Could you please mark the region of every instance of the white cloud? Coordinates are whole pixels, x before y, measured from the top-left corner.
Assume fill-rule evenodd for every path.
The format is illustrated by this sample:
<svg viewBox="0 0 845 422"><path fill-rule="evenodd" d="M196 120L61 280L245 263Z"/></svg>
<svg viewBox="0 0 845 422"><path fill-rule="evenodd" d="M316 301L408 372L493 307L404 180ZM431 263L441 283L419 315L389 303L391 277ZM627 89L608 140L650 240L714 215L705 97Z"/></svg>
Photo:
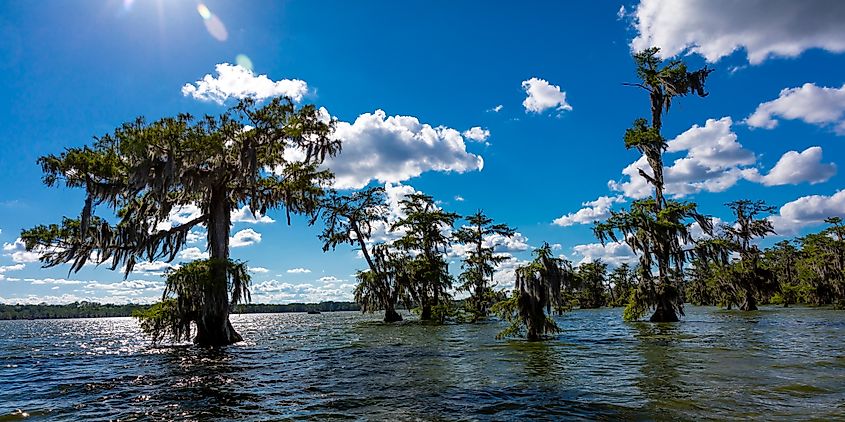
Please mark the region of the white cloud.
<svg viewBox="0 0 845 422"><path fill-rule="evenodd" d="M488 139L490 135L490 130L476 126L462 133L464 137L470 140L478 142L484 142Z"/></svg>
<svg viewBox="0 0 845 422"><path fill-rule="evenodd" d="M55 285L77 285L81 284L86 283L85 281L77 280L58 279L50 278L37 279L31 278L27 278L23 281L29 282L34 285L44 285L48 284Z"/></svg>
<svg viewBox="0 0 845 422"><path fill-rule="evenodd" d="M234 248L247 246L255 244L260 242L262 238L262 235L250 228L249 228L236 232L229 240L230 247Z"/></svg>
<svg viewBox="0 0 845 422"><path fill-rule="evenodd" d="M294 79L284 79L277 81L273 81L265 75L257 75L250 70L241 66L227 63L222 63L215 65L216 77L208 74L193 84L187 83L182 88L182 94L203 101L210 101L223 105L229 98L240 99L250 97L260 101L271 97L286 96L299 103L308 91L308 87L305 81Z"/></svg>
<svg viewBox="0 0 845 422"><path fill-rule="evenodd" d="M269 269L262 267L249 267L249 271L255 273L268 273L269 271Z"/></svg>
<svg viewBox="0 0 845 422"><path fill-rule="evenodd" d="M178 258L190 261L205 259L209 256L207 252L203 251L196 247L189 247L179 252Z"/></svg>
<svg viewBox="0 0 845 422"><path fill-rule="evenodd" d="M824 182L828 180L836 174L836 165L832 163L822 163L822 147L815 146L806 149L802 152L790 151L784 153L767 175L761 175L757 169L750 169L743 172L744 177L767 186L774 186L790 184L794 185L806 182L812 184Z"/></svg>
<svg viewBox="0 0 845 422"><path fill-rule="evenodd" d="M560 87L549 83L548 81L534 77L522 82L522 88L527 94L527 98L522 102L527 112L540 113L554 107L557 111L569 111L573 108L567 103L566 96L566 92L561 91Z"/></svg>
<svg viewBox="0 0 845 422"><path fill-rule="evenodd" d="M147 304L160 300L160 295L140 296L118 296L114 295L106 296L94 296L90 295L84 296L79 296L74 294L52 295L39 296L30 294L24 297L0 297L0 303L32 305L45 303L46 304L67 304L86 301L89 302L121 304L133 303L138 304Z"/></svg>
<svg viewBox="0 0 845 422"><path fill-rule="evenodd" d="M336 177L334 186L339 189L362 188L374 179L382 183L398 183L418 176L427 171L433 171L462 173L483 169L483 158L468 152L462 134L454 129L441 126L437 127L422 123L414 116L388 116L381 109L374 112L362 114L352 123L338 121L333 136L342 142L343 152L340 156L327 159L324 165L333 171ZM290 150L287 154L289 160L298 160L302 152Z"/></svg>
<svg viewBox="0 0 845 422"><path fill-rule="evenodd" d="M602 220L607 218L610 214L610 210L614 203L622 203L626 201L623 195L618 195L613 197L607 196L601 196L595 200L582 203L584 207L576 212L562 216L554 220L552 224L565 227L577 224L590 224L597 220Z"/></svg>
<svg viewBox="0 0 845 422"><path fill-rule="evenodd" d="M0 281L5 280L6 280L6 278L5 273L11 271L17 271L21 270L25 268L25 264L21 263L17 263L19 264L15 264L7 266L0 266Z"/></svg>
<svg viewBox="0 0 845 422"><path fill-rule="evenodd" d="M164 287L164 283L159 281L137 280L124 280L124 281L113 283L108 283L92 282L85 285L85 289L112 291L120 292L122 294L138 295L144 293L144 291L163 291Z"/></svg>
<svg viewBox="0 0 845 422"><path fill-rule="evenodd" d="M44 251L27 251L24 243L21 238L17 238L14 242L4 242L3 247L4 255L8 256L16 263L29 263L38 262L40 257Z"/></svg>
<svg viewBox="0 0 845 422"><path fill-rule="evenodd" d="M718 120L708 119L703 127L695 125L672 140L668 141L667 153L685 153L684 157L676 159L672 164L664 169L665 190L668 195L680 197L703 191L710 192L721 192L731 187L742 178L742 170L756 162L756 156L740 144L731 128L733 122L729 116ZM621 183L614 181L607 182L612 190L623 192L626 197L638 199L651 195L652 187L639 173L639 169L651 174L646 158L642 155L638 160L626 167L622 172L629 179Z"/></svg>
<svg viewBox="0 0 845 422"><path fill-rule="evenodd" d="M756 109L745 121L750 127L771 129L777 126L778 118L790 120L801 120L806 123L825 127L832 126L834 131L839 135L845 135L845 85L839 88L827 87L819 87L811 83L805 83L802 87L782 89L777 99L762 103ZM845 21L841 24L845 29Z"/></svg>
<svg viewBox="0 0 845 422"><path fill-rule="evenodd" d="M841 190L830 196L818 195L812 195L801 197L785 204L780 208L778 214L770 217L777 234L784 235L796 234L802 228L823 223L824 219L831 217L840 217L845 218L845 190Z"/></svg>
<svg viewBox="0 0 845 422"><path fill-rule="evenodd" d="M19 264L15 264L6 266L0 266L0 274L2 274L9 271L17 271L21 270L25 268L25 264L21 263L17 263Z"/></svg>
<svg viewBox="0 0 845 422"><path fill-rule="evenodd" d="M133 273L138 273L144 275L155 275L159 276L164 274L166 270L173 269L178 269L180 266L177 264L173 264L162 261L153 261L151 262L145 261L135 263L133 269Z"/></svg>
<svg viewBox="0 0 845 422"><path fill-rule="evenodd" d="M257 212L254 215L251 211L249 205L245 205L239 209L235 210L231 212L231 223L249 223L253 224L266 223L273 223L276 221L270 217Z"/></svg>
<svg viewBox="0 0 845 422"><path fill-rule="evenodd" d="M311 270L306 268L300 268L302 267L298 268L295 268L289 269L285 272L289 273L298 274L307 273L311 273Z"/></svg>
<svg viewBox="0 0 845 422"><path fill-rule="evenodd" d="M623 263L635 264L637 261L637 257L626 243L622 242L609 242L604 245L600 243L592 243L573 246L574 253L582 257L578 264L595 261L600 259L611 266L617 266Z"/></svg>
<svg viewBox="0 0 845 422"><path fill-rule="evenodd" d="M521 233L517 232L511 237L507 237L500 234L492 234L483 236L482 246L486 248L493 248L494 253L499 254L506 254L510 257L510 253L525 251L529 249L528 238ZM447 256L463 258L467 256L468 252L473 249L473 245L465 245L456 243L452 244Z"/></svg>
<svg viewBox="0 0 845 422"><path fill-rule="evenodd" d="M501 105L496 105L496 106L488 110L488 111L497 113L501 111L503 109L503 105L499 104Z"/></svg>
<svg viewBox="0 0 845 422"><path fill-rule="evenodd" d="M355 285L351 283L344 283L343 280L334 280L338 282L326 283L322 285L315 285L307 283L295 284L278 281L274 279L254 284L252 288L252 297L254 302L261 303L315 303L325 301L351 301L353 297L353 292Z"/></svg>
<svg viewBox="0 0 845 422"><path fill-rule="evenodd" d="M744 49L751 64L758 64L773 56L794 57L811 48L819 48L834 52L845 52L845 3L840 1L810 0L795 1L791 0L689 0L685 1L669 0L642 0L633 12L634 26L638 33L631 43L632 50L638 51L653 46L660 47L663 57L669 57L688 52L700 54L713 63L737 50Z"/></svg>
<svg viewBox="0 0 845 422"><path fill-rule="evenodd" d="M527 264L529 261L521 260L507 253L496 254L496 255L508 258L506 261L501 262L494 272L493 279L494 288L497 290L514 289L515 277L515 270L520 266Z"/></svg>
<svg viewBox="0 0 845 422"><path fill-rule="evenodd" d="M186 239L186 243L188 244L192 244L197 243L205 239L207 234L203 232L192 230L187 233Z"/></svg>

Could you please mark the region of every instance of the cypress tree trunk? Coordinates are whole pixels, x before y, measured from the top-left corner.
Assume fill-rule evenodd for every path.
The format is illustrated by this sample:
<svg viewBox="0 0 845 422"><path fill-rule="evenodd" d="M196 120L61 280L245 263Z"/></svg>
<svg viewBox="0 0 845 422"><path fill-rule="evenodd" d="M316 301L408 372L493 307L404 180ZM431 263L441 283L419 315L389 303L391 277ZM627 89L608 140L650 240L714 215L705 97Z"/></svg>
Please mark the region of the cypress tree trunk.
<svg viewBox="0 0 845 422"><path fill-rule="evenodd" d="M671 301L664 297L661 297L658 302L657 306L654 313L650 318L650 322L678 322L679 320Z"/></svg>
<svg viewBox="0 0 845 422"><path fill-rule="evenodd" d="M756 303L756 299L750 290L746 292L745 297L743 302L740 306L740 310L745 311L751 311L758 310Z"/></svg>
<svg viewBox="0 0 845 422"><path fill-rule="evenodd" d="M389 323L402 321L403 319L401 315L391 306L390 308L385 309L385 311L384 322Z"/></svg>
<svg viewBox="0 0 845 422"><path fill-rule="evenodd" d="M427 296L423 301L421 305L421 309L420 320L427 321L432 319L431 306L431 305L428 301Z"/></svg>
<svg viewBox="0 0 845 422"><path fill-rule="evenodd" d="M243 340L241 336L235 331L229 320L229 299L227 267L228 263L228 245L230 221L230 214L227 196L224 189L218 188L211 194L210 215L208 226L208 235L211 263L210 277L203 289L204 301L203 310L196 322L197 326L197 334L194 340L195 344L206 346L223 346L232 344Z"/></svg>

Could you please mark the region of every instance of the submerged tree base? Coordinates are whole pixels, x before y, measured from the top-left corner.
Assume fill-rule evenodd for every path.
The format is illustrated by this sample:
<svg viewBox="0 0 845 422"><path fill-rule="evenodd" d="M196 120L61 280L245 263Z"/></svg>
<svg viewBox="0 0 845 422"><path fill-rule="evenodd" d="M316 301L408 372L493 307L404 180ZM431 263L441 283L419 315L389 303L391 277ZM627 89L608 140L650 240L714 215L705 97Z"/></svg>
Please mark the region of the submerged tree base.
<svg viewBox="0 0 845 422"><path fill-rule="evenodd" d="M678 322L679 320L676 312L671 306L667 307L662 306L658 306L655 311L653 315L649 319L650 322Z"/></svg>
<svg viewBox="0 0 845 422"><path fill-rule="evenodd" d="M214 330L217 332L212 332L204 330L198 329L197 334L193 341L194 345L214 347L226 346L243 341L243 337L235 330L230 321L227 320L225 325L222 330Z"/></svg>
<svg viewBox="0 0 845 422"><path fill-rule="evenodd" d="M398 322L403 321L403 317L397 312L396 311L391 309L392 310L387 310L385 311L384 322L387 323Z"/></svg>

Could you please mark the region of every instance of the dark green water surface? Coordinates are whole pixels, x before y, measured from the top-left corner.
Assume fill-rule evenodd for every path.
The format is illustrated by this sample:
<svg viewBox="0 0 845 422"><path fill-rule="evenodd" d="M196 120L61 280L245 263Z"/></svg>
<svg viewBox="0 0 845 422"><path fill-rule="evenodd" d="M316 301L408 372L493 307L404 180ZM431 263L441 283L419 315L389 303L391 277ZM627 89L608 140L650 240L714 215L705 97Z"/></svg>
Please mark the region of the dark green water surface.
<svg viewBox="0 0 845 422"><path fill-rule="evenodd" d="M58 420L449 420L747 420L845 420L845 312L810 308L773 308L747 313L689 306L684 322L672 324L622 323L621 309L579 310L556 318L564 331L548 341L531 343L517 340L494 340L501 324L426 326L412 321L393 326L380 324L377 317L354 313L234 315L233 323L248 341L222 350L204 350L191 347L154 348L140 335L137 323L131 318L26 321L0 321L0 420L31 419Z"/></svg>

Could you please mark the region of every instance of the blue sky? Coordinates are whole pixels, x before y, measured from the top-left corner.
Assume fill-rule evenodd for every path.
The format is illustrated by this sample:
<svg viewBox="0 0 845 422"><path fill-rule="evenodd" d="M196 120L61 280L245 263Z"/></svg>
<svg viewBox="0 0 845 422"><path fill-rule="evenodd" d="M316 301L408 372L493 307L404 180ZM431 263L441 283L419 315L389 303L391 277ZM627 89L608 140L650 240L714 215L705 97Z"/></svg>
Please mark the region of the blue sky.
<svg viewBox="0 0 845 422"><path fill-rule="evenodd" d="M695 68L707 64L716 69L708 81L708 98L682 98L674 104L664 123L664 136L671 141L666 163L670 194L699 203L700 211L728 220L724 202L742 198L763 199L779 208L773 219L779 233L790 236L818 229L824 216L845 214L842 168L845 164L845 5L834 1L756 1L734 2L673 1L548 3L462 2L209 2L152 0L75 2L0 2L0 157L0 302L64 303L84 299L106 302L147 302L160 296L164 263L154 263L124 280L121 273L91 266L69 275L66 267L43 269L15 243L21 229L79 214L83 192L43 187L37 157L89 142L139 114L151 119L180 113L220 113L239 96L301 95L300 103L314 103L338 120L345 152L330 164L346 186L386 184L394 198L415 189L434 196L444 208L466 215L478 209L517 228L521 234L497 249L514 256L497 279L508 288L511 268L544 241L557 245L560 254L575 262L601 258L613 264L632 259L626 245L598 245L590 232L591 222L647 193L636 173L638 153L624 150L622 134L635 118L648 116L646 94L621 83L635 80L630 50L659 45L667 57L682 56ZM365 265L349 247L323 254L317 237L320 227L308 227L302 217L287 226L281 213L271 211L263 223L237 222L232 232L247 245L233 248L232 255L254 266L254 298L258 303L350 299L354 272ZM204 250L203 240L192 244L184 259Z"/></svg>

